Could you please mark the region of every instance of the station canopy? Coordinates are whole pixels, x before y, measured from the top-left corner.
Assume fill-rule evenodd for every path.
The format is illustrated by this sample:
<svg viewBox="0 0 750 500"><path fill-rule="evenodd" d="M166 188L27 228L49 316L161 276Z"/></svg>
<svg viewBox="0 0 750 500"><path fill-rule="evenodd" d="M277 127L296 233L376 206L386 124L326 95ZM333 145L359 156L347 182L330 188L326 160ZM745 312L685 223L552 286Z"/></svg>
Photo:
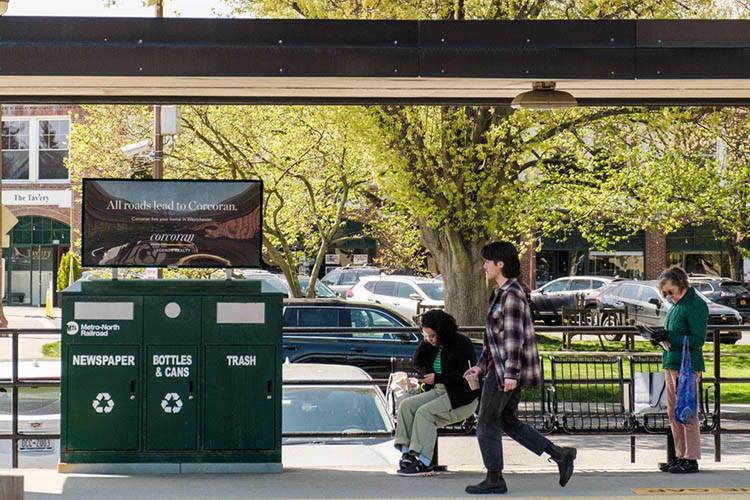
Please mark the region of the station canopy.
<svg viewBox="0 0 750 500"><path fill-rule="evenodd" d="M9 17L0 18L0 101L7 103L271 103L343 104L390 103L417 104L509 104L517 94L531 89L533 82L551 81L577 98L579 105L712 105L745 105L750 103L750 20L419 21L295 20L239 19Z"/></svg>

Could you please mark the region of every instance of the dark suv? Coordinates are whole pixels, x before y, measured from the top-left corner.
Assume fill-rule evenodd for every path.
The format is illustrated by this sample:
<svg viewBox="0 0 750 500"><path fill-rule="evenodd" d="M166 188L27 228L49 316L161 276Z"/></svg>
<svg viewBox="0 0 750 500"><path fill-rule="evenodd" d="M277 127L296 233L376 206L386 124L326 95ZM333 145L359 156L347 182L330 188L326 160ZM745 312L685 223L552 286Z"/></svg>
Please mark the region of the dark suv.
<svg viewBox="0 0 750 500"><path fill-rule="evenodd" d="M542 320L547 324L559 324L561 320L561 308L572 309L576 308L576 299L578 295L582 295L585 307L596 307L594 298L602 288L613 281L613 277L593 276L571 276L556 279L531 292L530 298L535 320Z"/></svg>
<svg viewBox="0 0 750 500"><path fill-rule="evenodd" d="M716 303L728 306L733 308L740 312L744 322L750 321L750 291L744 286L742 282L725 278L702 276L690 276L689 279L691 284L694 288L712 301Z"/></svg>
<svg viewBox="0 0 750 500"><path fill-rule="evenodd" d="M657 281L643 281L624 280L613 283L602 291L596 298L598 309L613 308L621 308L627 311L628 319L634 320L636 324L642 324L652 326L663 326L665 317L672 305L662 297L659 291ZM708 326L741 324L742 318L739 312L727 306L716 304L701 294L697 294L708 303L709 313ZM736 343L741 337L741 332L721 332L720 338L722 343Z"/></svg>
<svg viewBox="0 0 750 500"><path fill-rule="evenodd" d="M366 332L350 333L309 332L283 333L283 358L293 362L349 364L361 367L374 378L387 378L391 370L391 357L404 358L411 358L422 337L415 325L397 312L378 304L352 302L340 299L285 299L283 310L283 326L291 328L341 327L348 328L413 327L415 331L407 332L379 332L375 330Z"/></svg>

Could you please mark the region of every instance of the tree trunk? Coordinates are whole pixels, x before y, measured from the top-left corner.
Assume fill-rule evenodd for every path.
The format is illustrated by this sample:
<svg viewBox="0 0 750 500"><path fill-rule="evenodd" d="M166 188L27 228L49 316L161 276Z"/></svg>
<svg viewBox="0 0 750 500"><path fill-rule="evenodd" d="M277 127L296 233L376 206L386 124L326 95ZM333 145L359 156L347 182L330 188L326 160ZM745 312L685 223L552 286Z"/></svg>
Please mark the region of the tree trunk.
<svg viewBox="0 0 750 500"><path fill-rule="evenodd" d="M424 221L420 221L420 237L423 245L428 248L437 262L445 283L445 310L454 316L460 326L482 326L485 322L488 304L488 297L489 291L482 266L481 249L487 242L483 241L466 241L457 233L447 228L438 231L427 226Z"/></svg>
<svg viewBox="0 0 750 500"><path fill-rule="evenodd" d="M725 242L725 248L727 252L729 260L731 278L742 282L744 278L744 260L742 255L739 250L739 244L742 242L738 242L736 240L729 240Z"/></svg>

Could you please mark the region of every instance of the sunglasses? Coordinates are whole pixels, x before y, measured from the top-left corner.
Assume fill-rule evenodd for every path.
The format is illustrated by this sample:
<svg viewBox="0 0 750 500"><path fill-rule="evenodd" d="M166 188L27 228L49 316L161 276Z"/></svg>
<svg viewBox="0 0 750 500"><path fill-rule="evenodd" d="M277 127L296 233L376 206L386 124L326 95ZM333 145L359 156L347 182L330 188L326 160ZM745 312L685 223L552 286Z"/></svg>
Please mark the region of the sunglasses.
<svg viewBox="0 0 750 500"><path fill-rule="evenodd" d="M669 290L665 291L662 291L662 296L665 298L673 296L673 291Z"/></svg>

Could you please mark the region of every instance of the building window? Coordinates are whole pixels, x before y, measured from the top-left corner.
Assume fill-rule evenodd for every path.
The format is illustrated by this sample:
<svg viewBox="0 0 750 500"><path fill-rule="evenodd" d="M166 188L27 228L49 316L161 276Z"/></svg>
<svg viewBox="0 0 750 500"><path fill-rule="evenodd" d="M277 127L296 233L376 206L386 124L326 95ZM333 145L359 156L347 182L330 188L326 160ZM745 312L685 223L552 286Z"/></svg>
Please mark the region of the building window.
<svg viewBox="0 0 750 500"><path fill-rule="evenodd" d="M3 121L2 124L3 173L3 179L10 180L29 180L29 121L14 120L12 121Z"/></svg>
<svg viewBox="0 0 750 500"><path fill-rule="evenodd" d="M68 155L68 137L70 130L70 118L44 118L30 117L6 120L2 121L3 181L24 181L31 182L68 180L70 176L64 162Z"/></svg>
<svg viewBox="0 0 750 500"><path fill-rule="evenodd" d="M589 253L589 273L593 275L604 276L613 276L630 279L636 279L640 280L644 278L644 261L643 252L633 251L599 252L593 251Z"/></svg>

